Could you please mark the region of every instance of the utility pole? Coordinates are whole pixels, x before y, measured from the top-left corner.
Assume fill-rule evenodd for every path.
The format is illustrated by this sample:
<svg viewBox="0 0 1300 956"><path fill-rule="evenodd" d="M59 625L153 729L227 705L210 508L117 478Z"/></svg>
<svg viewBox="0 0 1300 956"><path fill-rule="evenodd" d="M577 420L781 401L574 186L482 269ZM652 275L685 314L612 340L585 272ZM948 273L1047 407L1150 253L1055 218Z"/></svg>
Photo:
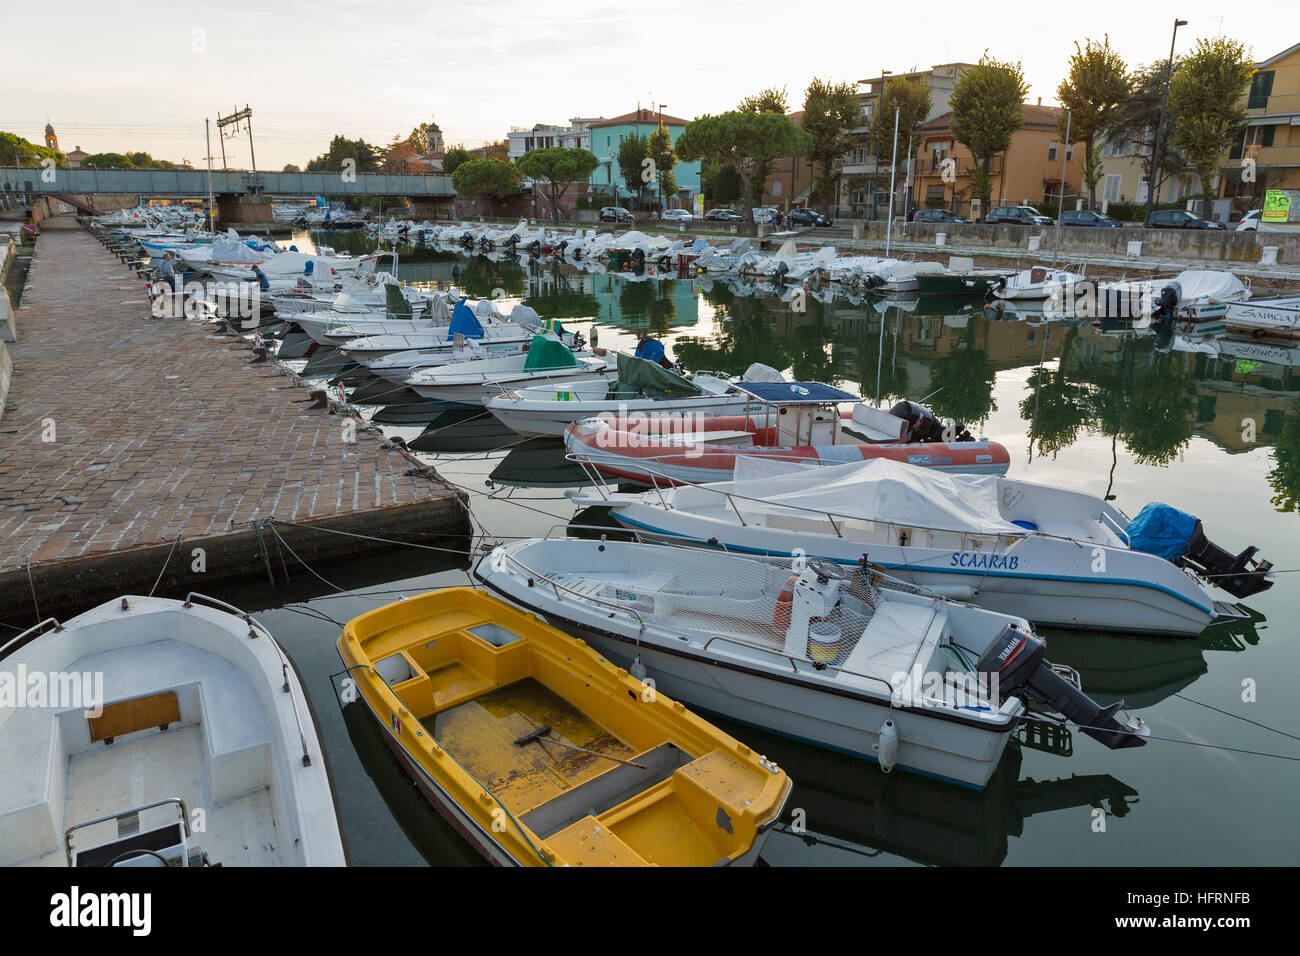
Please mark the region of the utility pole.
<svg viewBox="0 0 1300 956"><path fill-rule="evenodd" d="M252 162L252 174L256 176L256 166L251 127L251 108L247 105L241 110L237 109L234 113L225 117L218 115L217 124L222 141L223 167L225 164L224 137L237 135L240 123L244 121L249 136L250 148L250 158ZM228 134L224 130L228 127L234 127L234 131Z"/></svg>
<svg viewBox="0 0 1300 956"><path fill-rule="evenodd" d="M1067 157L1070 150L1070 135L1072 120L1072 110L1068 110L1067 115L1067 125L1065 133L1065 140L1062 146L1062 169L1060 185L1060 194L1058 198L1058 217L1056 225L1055 245L1052 263L1056 265L1060 242L1061 232L1061 218L1063 214L1063 206L1065 191L1066 163Z"/></svg>
<svg viewBox="0 0 1300 956"><path fill-rule="evenodd" d="M893 145L893 157L891 167L891 185L887 226L887 237L885 255L889 256L893 217L898 137L900 108L896 106Z"/></svg>
<svg viewBox="0 0 1300 956"><path fill-rule="evenodd" d="M1187 25L1187 21L1175 19L1163 93L1159 121L1157 127L1149 182L1147 206L1143 226L1149 228L1154 204L1158 190L1162 143L1162 135L1170 83L1177 30L1180 26Z"/></svg>
<svg viewBox="0 0 1300 956"><path fill-rule="evenodd" d="M212 155L210 145L210 120L205 117L205 137L207 145L206 153L207 155L208 223L209 232L213 234L213 212L212 169Z"/></svg>
<svg viewBox="0 0 1300 956"><path fill-rule="evenodd" d="M656 177L659 188L660 219L663 220L664 205L663 182L663 171L658 167L662 160L663 156L663 149L665 136L663 122L663 111L666 104L658 104L659 108L659 120L658 129L660 137L659 144L659 149L656 156Z"/></svg>

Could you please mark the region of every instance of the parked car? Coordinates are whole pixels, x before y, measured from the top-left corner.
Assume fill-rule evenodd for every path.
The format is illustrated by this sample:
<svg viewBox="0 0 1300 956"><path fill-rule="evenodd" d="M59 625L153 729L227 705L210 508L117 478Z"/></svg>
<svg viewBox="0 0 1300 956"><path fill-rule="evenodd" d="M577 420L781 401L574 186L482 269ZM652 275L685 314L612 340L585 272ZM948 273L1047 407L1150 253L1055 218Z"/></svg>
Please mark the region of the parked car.
<svg viewBox="0 0 1300 956"><path fill-rule="evenodd" d="M755 207L752 211L752 219L755 224L769 224L773 221L775 210L771 207L761 207Z"/></svg>
<svg viewBox="0 0 1300 956"><path fill-rule="evenodd" d="M714 221L741 222L745 221L744 216L732 209L716 208L707 212L704 219Z"/></svg>
<svg viewBox="0 0 1300 956"><path fill-rule="evenodd" d="M1249 210L1236 227L1236 231L1258 231L1262 210L1259 209Z"/></svg>
<svg viewBox="0 0 1300 956"><path fill-rule="evenodd" d="M634 222L635 218L631 212L625 208L621 207L605 207L600 210L599 219L602 222Z"/></svg>
<svg viewBox="0 0 1300 956"><path fill-rule="evenodd" d="M1150 228L1214 230L1222 230L1226 227L1220 222L1205 219L1197 214L1182 210L1158 210L1151 215Z"/></svg>
<svg viewBox="0 0 1300 956"><path fill-rule="evenodd" d="M669 209L662 212L661 219L665 221L674 221L681 222L692 221L694 217L690 211L683 209Z"/></svg>
<svg viewBox="0 0 1300 956"><path fill-rule="evenodd" d="M912 221L917 222L960 223L971 223L970 219L943 209L921 209L913 211Z"/></svg>
<svg viewBox="0 0 1300 956"><path fill-rule="evenodd" d="M1014 205L1012 206L1000 206L992 208L986 217L985 222L989 224L1012 224L1036 226L1053 225L1053 220L1039 212L1036 208L1028 205Z"/></svg>
<svg viewBox="0 0 1300 956"><path fill-rule="evenodd" d="M1107 215L1093 210L1069 210L1062 212L1059 225L1102 228L1120 228L1121 224Z"/></svg>
<svg viewBox="0 0 1300 956"><path fill-rule="evenodd" d="M793 208L789 214L790 225L805 226L828 226L832 224L830 218L811 209L805 208Z"/></svg>

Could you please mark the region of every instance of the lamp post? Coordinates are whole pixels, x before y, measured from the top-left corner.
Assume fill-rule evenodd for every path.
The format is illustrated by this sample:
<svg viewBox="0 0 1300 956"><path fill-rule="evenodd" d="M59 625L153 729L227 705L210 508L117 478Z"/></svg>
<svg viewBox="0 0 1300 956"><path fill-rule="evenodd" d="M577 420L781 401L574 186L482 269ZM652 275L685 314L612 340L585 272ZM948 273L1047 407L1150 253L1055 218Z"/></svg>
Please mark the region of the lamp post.
<svg viewBox="0 0 1300 956"><path fill-rule="evenodd" d="M1067 124L1065 134L1065 141L1062 145L1062 160L1060 190L1058 201L1058 216L1055 233L1055 245L1052 263L1056 265L1060 242L1061 228L1061 219L1063 215L1063 205L1066 185L1067 157L1070 151L1070 135L1072 120L1072 110L1068 110L1067 115Z"/></svg>
<svg viewBox="0 0 1300 956"><path fill-rule="evenodd" d="M1172 71L1172 64L1176 40L1177 29L1181 26L1187 25L1187 21L1176 19L1174 23L1169 59L1167 63L1166 75L1159 119L1156 132L1149 183L1147 206L1143 226L1149 228L1153 209L1153 205L1158 189L1162 145L1162 135Z"/></svg>
<svg viewBox="0 0 1300 956"><path fill-rule="evenodd" d="M871 220L875 221L877 217L877 182L879 175L879 162L882 145L880 141L880 128L879 121L880 111L883 104L883 95L886 83L886 77L893 73L888 70L882 70L880 91L877 97L875 115L876 121L876 134L873 155L875 171L872 178L871 203Z"/></svg>
<svg viewBox="0 0 1300 956"><path fill-rule="evenodd" d="M889 202L889 210L887 222L886 258L889 254L893 218L894 198L898 139L900 108L896 106L893 143L893 158L891 168L891 188Z"/></svg>
<svg viewBox="0 0 1300 956"><path fill-rule="evenodd" d="M659 120L658 129L660 136L659 149L656 156L656 177L659 188L660 212L660 218L662 221L664 209L664 202L662 176L662 171L658 168L663 156L663 142L664 138L663 113L666 104L658 104L659 112Z"/></svg>

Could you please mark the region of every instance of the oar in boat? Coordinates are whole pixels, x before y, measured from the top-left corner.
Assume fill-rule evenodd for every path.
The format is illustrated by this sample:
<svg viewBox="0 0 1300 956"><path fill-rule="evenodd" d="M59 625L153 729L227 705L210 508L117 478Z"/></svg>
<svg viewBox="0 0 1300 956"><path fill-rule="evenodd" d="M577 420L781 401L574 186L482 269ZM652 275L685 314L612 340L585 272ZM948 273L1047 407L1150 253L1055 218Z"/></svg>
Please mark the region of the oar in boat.
<svg viewBox="0 0 1300 956"><path fill-rule="evenodd" d="M584 752L627 765L643 770L649 770L648 766L578 746L565 743L548 736L552 728L547 724L515 740L513 745L522 746L536 742L543 741L573 750Z"/></svg>

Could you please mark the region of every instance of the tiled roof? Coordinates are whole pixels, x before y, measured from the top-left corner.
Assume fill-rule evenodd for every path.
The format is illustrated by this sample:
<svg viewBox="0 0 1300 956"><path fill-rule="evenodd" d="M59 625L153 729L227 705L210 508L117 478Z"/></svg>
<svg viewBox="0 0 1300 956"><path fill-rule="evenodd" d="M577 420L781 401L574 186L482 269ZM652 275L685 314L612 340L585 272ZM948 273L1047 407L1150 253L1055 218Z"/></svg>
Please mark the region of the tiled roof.
<svg viewBox="0 0 1300 956"><path fill-rule="evenodd" d="M661 120L666 125L686 126L689 121L665 113L661 115L658 111L650 109L640 109L629 113L599 122L591 123L589 128L594 128L618 125L641 124L658 125Z"/></svg>

